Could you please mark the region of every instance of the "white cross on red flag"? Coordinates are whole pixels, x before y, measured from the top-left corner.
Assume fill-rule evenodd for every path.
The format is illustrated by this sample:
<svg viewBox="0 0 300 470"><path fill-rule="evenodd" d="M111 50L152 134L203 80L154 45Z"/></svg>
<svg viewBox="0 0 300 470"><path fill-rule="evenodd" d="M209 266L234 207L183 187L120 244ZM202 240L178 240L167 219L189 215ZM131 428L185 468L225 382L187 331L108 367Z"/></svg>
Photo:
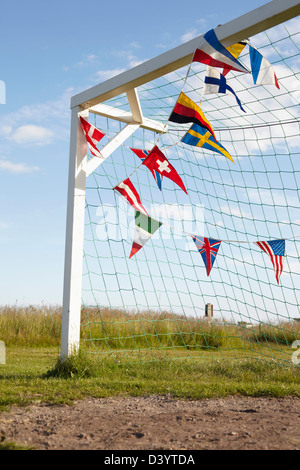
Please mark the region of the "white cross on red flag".
<svg viewBox="0 0 300 470"><path fill-rule="evenodd" d="M101 157L101 153L100 152L97 148L96 146L99 142L105 135L106 134L102 132L83 118L80 115L80 120L82 129L84 133L89 147L92 154L93 155L97 157Z"/></svg>
<svg viewBox="0 0 300 470"><path fill-rule="evenodd" d="M175 183L187 194L186 189L182 180L175 169L170 163L165 156L156 145L149 153L148 157L146 157L142 164L146 166L151 172L155 179L155 172L158 172L161 176L162 180L164 176L170 179Z"/></svg>

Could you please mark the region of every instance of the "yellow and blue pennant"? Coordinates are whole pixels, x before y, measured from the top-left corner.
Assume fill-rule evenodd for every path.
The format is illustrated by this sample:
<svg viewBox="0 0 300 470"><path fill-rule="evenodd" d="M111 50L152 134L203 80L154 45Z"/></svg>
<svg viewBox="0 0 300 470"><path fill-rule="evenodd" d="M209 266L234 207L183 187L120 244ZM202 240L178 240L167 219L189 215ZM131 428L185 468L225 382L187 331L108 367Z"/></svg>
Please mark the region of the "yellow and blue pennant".
<svg viewBox="0 0 300 470"><path fill-rule="evenodd" d="M233 162L234 162L231 156L225 148L218 142L214 138L210 132L196 124L193 124L190 129L189 129L181 140L183 142L187 144L222 154Z"/></svg>

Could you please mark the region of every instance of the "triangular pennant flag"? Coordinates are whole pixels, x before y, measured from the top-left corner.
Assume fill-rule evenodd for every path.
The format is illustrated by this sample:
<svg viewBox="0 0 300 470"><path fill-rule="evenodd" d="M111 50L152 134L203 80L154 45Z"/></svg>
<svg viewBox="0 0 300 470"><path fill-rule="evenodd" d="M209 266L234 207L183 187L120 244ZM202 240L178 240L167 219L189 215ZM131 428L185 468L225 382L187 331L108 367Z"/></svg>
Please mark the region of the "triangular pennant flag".
<svg viewBox="0 0 300 470"><path fill-rule="evenodd" d="M210 133L201 127L194 123L191 128L187 132L181 140L183 142L189 145L200 147L206 150L208 150L222 154L233 162L233 160L231 156L225 148L218 142L214 138Z"/></svg>
<svg viewBox="0 0 300 470"><path fill-rule="evenodd" d="M201 255L205 265L206 266L207 276L209 276L211 270L217 255L221 242L221 240L216 240L211 238L192 236L193 240L195 243L199 252Z"/></svg>
<svg viewBox="0 0 300 470"><path fill-rule="evenodd" d="M137 210L147 215L148 217L148 214L145 209L141 203L141 200L139 195L134 186L129 178L128 178L113 188L113 189L119 192L127 201L127 202Z"/></svg>
<svg viewBox="0 0 300 470"><path fill-rule="evenodd" d="M131 251L129 258L135 255L143 246L160 227L162 223L136 210L135 219L135 230L134 239Z"/></svg>
<svg viewBox="0 0 300 470"><path fill-rule="evenodd" d="M241 102L234 91L231 86L229 86L226 79L224 75L223 75L213 67L207 66L206 76L204 82L203 93L204 95L217 93L221 93L226 94L231 93L234 95L239 106L242 111L245 112L242 106Z"/></svg>
<svg viewBox="0 0 300 470"><path fill-rule="evenodd" d="M249 72L246 67L245 67L231 54L229 50L224 47L219 41L215 32L212 28L202 38L199 45L194 54L192 61L195 62L195 61L209 65L213 67L218 67L225 68L229 70L233 70L241 72Z"/></svg>
<svg viewBox="0 0 300 470"><path fill-rule="evenodd" d="M102 132L86 120L80 116L80 120L82 129L84 133L89 147L91 152L93 156L101 157L101 153L99 151L96 146L99 142L105 135L106 134Z"/></svg>
<svg viewBox="0 0 300 470"><path fill-rule="evenodd" d="M164 176L170 179L175 183L187 194L186 189L182 180L175 169L170 163L165 156L156 145L155 145L149 153L148 157L144 160L142 164L146 166L152 173L155 179L155 172L159 173L162 179Z"/></svg>
<svg viewBox="0 0 300 470"><path fill-rule="evenodd" d="M275 240L263 241L253 242L257 245L266 253L269 255L275 271L275 275L278 285L279 283L279 278L282 272L283 268L283 261L285 253L285 239L277 239Z"/></svg>
<svg viewBox="0 0 300 470"><path fill-rule="evenodd" d="M278 81L276 75L272 66L267 59L265 59L262 55L257 49L252 46L249 46L251 67L254 84L267 85L275 85L279 89Z"/></svg>
<svg viewBox="0 0 300 470"><path fill-rule="evenodd" d="M214 137L216 139L214 132L211 125L204 115L204 114L200 107L182 92L181 92L177 101L173 109L169 118L169 121L180 123L186 123L193 122L203 127L209 131Z"/></svg>
<svg viewBox="0 0 300 470"><path fill-rule="evenodd" d="M150 152L151 151L132 148L131 149L141 160L142 162L146 159ZM154 171L153 175L157 184L159 189L161 190L162 188L162 178L161 173L157 172L159 171Z"/></svg>
<svg viewBox="0 0 300 470"><path fill-rule="evenodd" d="M249 42L249 40L244 40L225 48L237 59L245 47ZM223 76L227 75L227 73L231 70L225 67L222 72Z"/></svg>

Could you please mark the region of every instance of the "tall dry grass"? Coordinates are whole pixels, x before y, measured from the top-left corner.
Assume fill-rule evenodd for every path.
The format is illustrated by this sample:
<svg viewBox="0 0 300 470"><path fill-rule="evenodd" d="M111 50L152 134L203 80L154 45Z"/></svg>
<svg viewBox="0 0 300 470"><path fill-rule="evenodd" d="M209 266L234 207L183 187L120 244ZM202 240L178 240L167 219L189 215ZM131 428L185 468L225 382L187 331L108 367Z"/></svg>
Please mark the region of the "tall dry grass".
<svg viewBox="0 0 300 470"><path fill-rule="evenodd" d="M135 312L121 309L97 308L83 308L81 318L81 337L86 344L93 343L93 347L104 349L133 349L175 348L198 349L241 349L256 345L269 346L273 349L291 345L295 340L300 339L300 322L285 322L274 325L260 324L253 326L226 324L216 321L208 321L182 315L176 315L169 312ZM9 346L40 347L59 346L61 338L61 316L62 310L60 306L1 306L0 311L0 338Z"/></svg>
<svg viewBox="0 0 300 470"><path fill-rule="evenodd" d="M34 306L30 305L25 307L13 306L6 305L0 307L0 340L4 341L7 346L47 347L50 346L55 346L60 344L61 330L61 315L62 311L60 307L56 306Z"/></svg>

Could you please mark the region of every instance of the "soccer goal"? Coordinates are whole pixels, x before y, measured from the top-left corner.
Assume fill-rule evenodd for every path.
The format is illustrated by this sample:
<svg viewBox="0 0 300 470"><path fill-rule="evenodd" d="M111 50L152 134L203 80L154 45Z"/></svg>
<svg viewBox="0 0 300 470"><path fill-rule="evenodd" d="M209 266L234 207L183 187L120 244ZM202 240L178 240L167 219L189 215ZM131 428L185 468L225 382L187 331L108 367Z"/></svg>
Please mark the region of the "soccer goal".
<svg viewBox="0 0 300 470"><path fill-rule="evenodd" d="M300 337L300 263L299 259L300 219L299 193L300 147L299 131L300 107L300 2L275 0L81 93L71 98L71 129L61 349L62 358L82 346L86 352L120 359L145 361L158 359L252 357L293 365L293 351Z"/></svg>

